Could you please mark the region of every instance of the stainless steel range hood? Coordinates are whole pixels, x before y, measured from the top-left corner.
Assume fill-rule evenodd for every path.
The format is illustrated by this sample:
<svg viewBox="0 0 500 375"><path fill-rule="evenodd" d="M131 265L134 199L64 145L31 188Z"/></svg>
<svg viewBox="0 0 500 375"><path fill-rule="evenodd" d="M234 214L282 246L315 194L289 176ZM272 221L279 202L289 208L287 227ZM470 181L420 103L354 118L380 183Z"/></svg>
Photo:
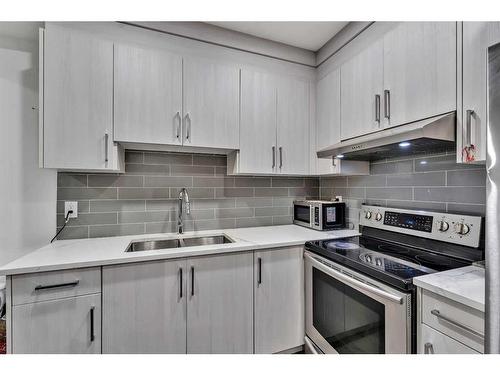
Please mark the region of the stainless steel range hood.
<svg viewBox="0 0 500 375"><path fill-rule="evenodd" d="M456 118L456 112L451 112L442 115L380 131L363 136L347 140L328 147L317 152L317 156L321 158L340 157L346 160L361 160L370 161L393 157L422 154L433 152L442 152L455 150Z"/></svg>

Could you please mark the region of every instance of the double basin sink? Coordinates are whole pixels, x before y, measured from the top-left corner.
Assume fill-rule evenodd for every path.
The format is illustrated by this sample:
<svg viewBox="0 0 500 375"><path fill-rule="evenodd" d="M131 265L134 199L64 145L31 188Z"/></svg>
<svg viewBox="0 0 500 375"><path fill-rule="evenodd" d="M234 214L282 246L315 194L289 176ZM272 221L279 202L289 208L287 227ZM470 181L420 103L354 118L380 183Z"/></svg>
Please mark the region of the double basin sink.
<svg viewBox="0 0 500 375"><path fill-rule="evenodd" d="M133 252L153 250L167 249L200 246L233 243L234 241L225 235L217 235L215 236L208 236L185 238L164 239L135 241L130 244L126 250L126 252Z"/></svg>

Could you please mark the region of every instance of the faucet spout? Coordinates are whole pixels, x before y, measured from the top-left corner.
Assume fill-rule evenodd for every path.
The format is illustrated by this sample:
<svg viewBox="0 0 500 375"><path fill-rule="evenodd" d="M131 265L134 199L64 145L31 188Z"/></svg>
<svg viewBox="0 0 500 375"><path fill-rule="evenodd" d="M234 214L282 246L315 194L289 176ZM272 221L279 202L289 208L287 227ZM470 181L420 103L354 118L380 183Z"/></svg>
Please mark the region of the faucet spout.
<svg viewBox="0 0 500 375"><path fill-rule="evenodd" d="M183 234L184 218L184 208L187 215L191 214L190 213L190 205L189 196L186 188L182 188L179 194L178 218L177 222L178 234Z"/></svg>

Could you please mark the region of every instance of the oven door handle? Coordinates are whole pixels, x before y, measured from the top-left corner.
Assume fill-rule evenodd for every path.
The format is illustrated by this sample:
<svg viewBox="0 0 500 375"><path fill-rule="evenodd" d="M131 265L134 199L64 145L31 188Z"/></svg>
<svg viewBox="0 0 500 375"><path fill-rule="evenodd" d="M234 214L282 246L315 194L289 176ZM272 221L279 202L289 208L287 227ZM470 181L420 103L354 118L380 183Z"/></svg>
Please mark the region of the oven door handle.
<svg viewBox="0 0 500 375"><path fill-rule="evenodd" d="M359 280L340 272L320 262L313 257L307 254L303 255L312 262L314 266L319 269L340 281L341 281L349 285L351 285L370 292L382 298L398 304L403 304L403 298L392 294L375 286Z"/></svg>

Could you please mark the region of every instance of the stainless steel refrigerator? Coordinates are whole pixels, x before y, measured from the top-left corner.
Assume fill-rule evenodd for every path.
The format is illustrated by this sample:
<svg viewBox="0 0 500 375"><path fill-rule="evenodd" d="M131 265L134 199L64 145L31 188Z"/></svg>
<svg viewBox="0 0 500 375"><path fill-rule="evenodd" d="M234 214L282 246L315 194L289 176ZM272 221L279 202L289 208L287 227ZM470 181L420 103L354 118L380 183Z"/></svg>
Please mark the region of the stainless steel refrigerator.
<svg viewBox="0 0 500 375"><path fill-rule="evenodd" d="M500 350L500 235L499 231L500 199L499 191L500 187L500 43L489 48L488 53L488 108L489 114L487 128L487 194L486 217L486 290L485 300L486 306L485 315L486 319L485 332L485 352L499 354Z"/></svg>

